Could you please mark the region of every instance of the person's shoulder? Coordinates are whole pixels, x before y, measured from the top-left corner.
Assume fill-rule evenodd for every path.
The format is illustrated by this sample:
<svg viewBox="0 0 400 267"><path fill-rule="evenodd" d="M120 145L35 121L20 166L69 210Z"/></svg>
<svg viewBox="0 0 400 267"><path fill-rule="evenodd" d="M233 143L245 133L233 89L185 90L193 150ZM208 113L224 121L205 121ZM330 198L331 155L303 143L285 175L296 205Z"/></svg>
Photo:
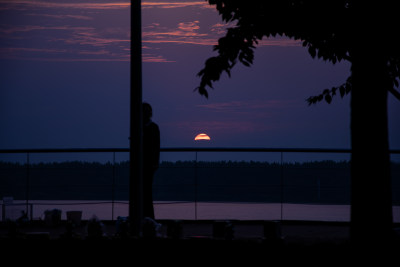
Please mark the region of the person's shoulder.
<svg viewBox="0 0 400 267"><path fill-rule="evenodd" d="M149 127L150 127L156 130L159 130L159 127L157 123L153 122L152 121L149 125Z"/></svg>

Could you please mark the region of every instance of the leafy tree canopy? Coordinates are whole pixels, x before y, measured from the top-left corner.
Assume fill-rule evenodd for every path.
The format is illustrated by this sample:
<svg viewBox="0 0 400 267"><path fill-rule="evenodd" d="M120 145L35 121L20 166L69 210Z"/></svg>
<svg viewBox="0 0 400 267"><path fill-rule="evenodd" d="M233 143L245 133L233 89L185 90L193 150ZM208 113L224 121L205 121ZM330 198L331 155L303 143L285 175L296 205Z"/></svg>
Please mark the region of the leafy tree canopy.
<svg viewBox="0 0 400 267"><path fill-rule="evenodd" d="M400 42L398 36L396 9L395 1L367 1L339 0L267 0L263 1L255 0L208 0L209 4L214 5L225 23L237 23L232 27L228 28L226 35L218 40L218 44L213 48L219 54L205 61L205 66L198 74L201 79L200 86L196 88L200 94L208 98L207 87L213 88L213 82L218 81L224 71L230 76L231 70L238 61L246 66L250 66L254 59L254 51L259 41L266 37L286 36L295 40L300 40L313 58L321 58L334 64L343 60L352 61L356 52L362 51L364 57L372 53L382 58L387 62L386 71L389 75L393 86L387 89L400 100L400 93L395 89L399 87L400 67ZM332 97L338 94L342 97L350 92L352 88L352 78L351 76L341 85L328 89L323 90L320 95L309 97L306 102L313 104L323 100L329 103L332 101Z"/></svg>

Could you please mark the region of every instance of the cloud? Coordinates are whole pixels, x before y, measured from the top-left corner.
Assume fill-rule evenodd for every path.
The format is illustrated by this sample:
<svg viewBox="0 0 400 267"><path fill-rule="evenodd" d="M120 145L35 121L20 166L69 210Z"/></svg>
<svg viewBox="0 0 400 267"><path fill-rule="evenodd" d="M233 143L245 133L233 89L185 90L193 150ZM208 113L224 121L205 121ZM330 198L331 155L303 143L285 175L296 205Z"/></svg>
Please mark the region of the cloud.
<svg viewBox="0 0 400 267"><path fill-rule="evenodd" d="M229 26L229 24L218 23L213 25L212 25L210 29L211 32L218 35L225 35L226 31Z"/></svg>
<svg viewBox="0 0 400 267"><path fill-rule="evenodd" d="M214 103L209 104L197 105L197 107L204 108L210 110L221 112L228 112L237 111L248 105L244 102L238 101L234 101L230 102L226 102Z"/></svg>
<svg viewBox="0 0 400 267"><path fill-rule="evenodd" d="M184 32L188 32L192 33L196 30L200 29L199 22L197 19L196 21L190 22L180 22L178 25L178 29Z"/></svg>
<svg viewBox="0 0 400 267"><path fill-rule="evenodd" d="M143 62L152 63L162 63L173 62L177 62L175 61L167 60L167 59L160 55L144 54L142 56L142 60Z"/></svg>
<svg viewBox="0 0 400 267"><path fill-rule="evenodd" d="M43 26L35 25L15 26L11 26L3 25L2 29L1 27L0 29L0 33L8 34L12 34L20 32L27 32L45 30L53 30L60 31L58 30L67 31L85 31L92 30L95 28L89 27L81 27L61 26Z"/></svg>
<svg viewBox="0 0 400 267"><path fill-rule="evenodd" d="M189 44L211 46L218 44L218 39L224 36L228 27L233 25L220 23L214 24L207 28L200 29L200 20L193 20L195 21L180 22L174 27L166 27L159 23L152 23L144 27L143 32L143 42L155 44L168 43ZM283 47L298 46L302 46L301 41L298 41L284 37L278 38L267 38L259 41L258 46L279 46Z"/></svg>
<svg viewBox="0 0 400 267"><path fill-rule="evenodd" d="M25 0L0 0L1 9L11 9L32 8L32 7L39 8L49 8L58 9L62 8L67 9L121 9L130 8L130 1L121 1L117 2L111 1L99 1L96 3L73 1L56 2L52 0L47 1ZM177 1L173 2L163 1L143 1L141 4L143 9L154 8L161 8L165 9L178 8L192 7L209 8L215 8L209 5L206 1Z"/></svg>
<svg viewBox="0 0 400 267"><path fill-rule="evenodd" d="M278 100L268 100L264 101L260 100L254 100L250 101L238 101L224 102L205 104L201 105L197 105L197 107L217 112L232 113L240 113L244 112L248 113L252 113L257 110L261 111L264 110L274 110L297 106L298 105L297 101L285 100L286 101Z"/></svg>
<svg viewBox="0 0 400 267"><path fill-rule="evenodd" d="M196 121L184 122L186 121L179 122L163 123L162 126L165 127L171 127L178 130L187 132L187 131L195 133L201 132L218 133L250 133L262 131L267 129L267 127L260 124L256 122L240 120L230 121L219 121L213 120L215 121L204 120L206 121Z"/></svg>
<svg viewBox="0 0 400 267"><path fill-rule="evenodd" d="M44 0L40 1L28 0L0 0L0 17L6 17L0 28L0 36L2 40L0 57L5 58L25 59L32 60L38 58L42 60L54 60L54 54L65 55L57 57L57 60L99 60L114 61L129 60L130 46L129 11L130 1L123 1L99 0L95 3L87 0ZM143 61L156 63L165 62L175 62L175 60L166 55L161 44L187 44L201 46L212 46L217 44L219 38L225 34L228 24L216 23L214 19L219 19L214 6L210 6L206 1L142 1L145 18L142 30L144 49L151 49L153 52L143 54ZM259 46L290 46L301 45L300 43L286 38L266 39L261 41ZM3 52L7 50L13 52L8 54ZM83 55L91 56L83 59ZM157 11L150 11L153 9L161 9ZM158 14L153 19L154 14Z"/></svg>
<svg viewBox="0 0 400 267"><path fill-rule="evenodd" d="M209 35L206 33L199 33L198 31L200 28L198 19L194 21L184 22L180 22L173 28L169 28L160 26L160 24L152 24L145 28L144 32L142 34L144 43L154 43L152 44L161 43L174 43L189 44L208 45L217 43L215 39L205 38Z"/></svg>
<svg viewBox="0 0 400 267"><path fill-rule="evenodd" d="M260 41L259 40L258 46L274 46L287 47L291 47L302 46L302 42L299 40L290 39L285 37L281 38L267 38Z"/></svg>
<svg viewBox="0 0 400 267"><path fill-rule="evenodd" d="M93 20L93 18L89 16L78 15L60 14L55 15L49 14L27 14L27 16L30 16L43 17L41 18L46 17L56 19L69 19L86 20Z"/></svg>
<svg viewBox="0 0 400 267"><path fill-rule="evenodd" d="M2 45L1 50L0 57L10 59L18 59L35 60L39 58L41 61L48 60L66 61L94 61L96 56L98 60L113 61L129 60L130 40L127 36L127 31L115 28L114 29L106 28L100 30L94 27L66 26L51 26L25 25L23 26L10 26L0 28L0 35L4 40L8 39L8 45ZM63 54L63 56L58 56L56 60L54 57L55 50L59 54ZM18 44L13 46L13 40L19 40ZM82 58L82 55L90 55L90 58Z"/></svg>
<svg viewBox="0 0 400 267"><path fill-rule="evenodd" d="M22 10L21 9L41 8L64 9L115 9L130 8L130 1L112 2L112 1L92 3L84 2L65 1L65 2L46 1L26 0L0 0L1 9L5 10L16 9Z"/></svg>
<svg viewBox="0 0 400 267"><path fill-rule="evenodd" d="M47 51L65 51L65 60L83 60L82 55L89 55L94 58L85 58L92 61L97 56L99 60L128 60L130 50L130 37L129 22L125 26L121 23L129 20L129 13L121 13L118 9L130 8L130 1L121 1L115 2L108 0L100 0L95 3L87 1L67 0L50 1L14 0L0 0L0 12L9 12L3 10L12 10L18 16L18 20L6 20L7 24L0 25L0 37L8 42L3 43L3 51L10 48L23 46L24 49L15 49L7 58L23 59L25 55L27 60L39 58L43 60L55 60L53 54ZM197 32L200 28L198 20L180 22L173 27L164 27L159 23L155 22L143 27L143 44L152 49L156 49L156 44L165 43L170 43L210 45L215 44L215 40L210 38L206 39L207 34ZM145 7L168 9L200 6L209 6L205 1L183 1L168 2L144 1L141 6ZM159 49L157 54L143 54L143 62L174 62L174 60L167 60ZM112 23L105 24L105 21L111 19ZM5 52L0 54L4 59ZM93 12L94 8L100 11ZM121 20L124 16L127 20ZM56 60L62 60L61 56ZM114 17L118 16L117 21Z"/></svg>
<svg viewBox="0 0 400 267"><path fill-rule="evenodd" d="M38 48L10 47L2 47L4 48L0 48L0 58L9 59L27 59L26 55L32 55L43 54L52 55L59 54L63 54L67 51L64 49L44 48Z"/></svg>
<svg viewBox="0 0 400 267"><path fill-rule="evenodd" d="M95 32L91 31L85 31L87 32L81 31L83 32L76 32L69 38L62 39L58 39L58 41L63 41L67 44L71 44L75 45L76 44L82 46L86 46L86 45L94 47L103 47L113 45L118 46L116 45L124 44L124 42L128 48L129 46L130 40L128 39L113 38L105 36L102 36Z"/></svg>
<svg viewBox="0 0 400 267"><path fill-rule="evenodd" d="M161 2L145 1L143 2L142 3L142 8L162 8L166 9L177 8L194 7L207 8L212 8L214 9L215 8L211 6L205 1L191 1L177 2L179 1L173 2L169 2L165 1Z"/></svg>
<svg viewBox="0 0 400 267"><path fill-rule="evenodd" d="M217 41L214 39L203 39L191 38L190 37L186 38L174 39L160 38L145 40L141 41L144 43L154 44L171 43L184 44L203 45L209 46L217 44Z"/></svg>

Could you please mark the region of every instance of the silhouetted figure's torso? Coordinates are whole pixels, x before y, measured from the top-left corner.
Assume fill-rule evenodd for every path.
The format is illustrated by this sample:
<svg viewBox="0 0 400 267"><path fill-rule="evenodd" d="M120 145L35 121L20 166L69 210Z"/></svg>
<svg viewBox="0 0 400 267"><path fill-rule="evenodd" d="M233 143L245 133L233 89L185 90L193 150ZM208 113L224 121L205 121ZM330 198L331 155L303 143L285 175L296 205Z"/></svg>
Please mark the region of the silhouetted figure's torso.
<svg viewBox="0 0 400 267"><path fill-rule="evenodd" d="M144 206L144 217L149 217L154 219L154 211L152 193L152 188L154 173L158 168L159 164L160 142L160 133L158 125L150 120L147 121L145 120L143 128L143 174Z"/></svg>

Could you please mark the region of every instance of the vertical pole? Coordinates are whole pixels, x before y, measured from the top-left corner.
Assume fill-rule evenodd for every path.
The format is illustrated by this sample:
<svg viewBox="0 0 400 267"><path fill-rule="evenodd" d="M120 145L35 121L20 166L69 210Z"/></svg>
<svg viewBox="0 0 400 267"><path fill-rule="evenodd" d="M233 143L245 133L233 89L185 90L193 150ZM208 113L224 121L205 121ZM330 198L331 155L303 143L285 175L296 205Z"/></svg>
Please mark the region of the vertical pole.
<svg viewBox="0 0 400 267"><path fill-rule="evenodd" d="M131 229L131 234L135 236L140 236L142 231L143 207L143 180L142 143L143 139L142 124L142 53L141 30L141 0L131 0L131 52L130 73L131 77L130 96L130 171L129 194L129 214Z"/></svg>
<svg viewBox="0 0 400 267"><path fill-rule="evenodd" d="M197 220L197 204L198 186L198 171L197 167L198 159L198 151L196 151L195 154L195 179L194 184L195 190L194 194L195 194L194 198L195 206L195 220Z"/></svg>
<svg viewBox="0 0 400 267"><path fill-rule="evenodd" d="M281 182L281 221L283 221L283 209L284 193L284 184L283 169L284 165L283 167L283 153L281 150L281 180L280 178Z"/></svg>
<svg viewBox="0 0 400 267"><path fill-rule="evenodd" d="M30 155L28 151L27 156L27 169L26 186L26 213L28 216L29 208L29 196L30 180Z"/></svg>
<svg viewBox="0 0 400 267"><path fill-rule="evenodd" d="M113 159L112 176L112 218L112 222L114 219L114 210L115 194L115 173L116 175L115 168L115 150L113 153Z"/></svg>

